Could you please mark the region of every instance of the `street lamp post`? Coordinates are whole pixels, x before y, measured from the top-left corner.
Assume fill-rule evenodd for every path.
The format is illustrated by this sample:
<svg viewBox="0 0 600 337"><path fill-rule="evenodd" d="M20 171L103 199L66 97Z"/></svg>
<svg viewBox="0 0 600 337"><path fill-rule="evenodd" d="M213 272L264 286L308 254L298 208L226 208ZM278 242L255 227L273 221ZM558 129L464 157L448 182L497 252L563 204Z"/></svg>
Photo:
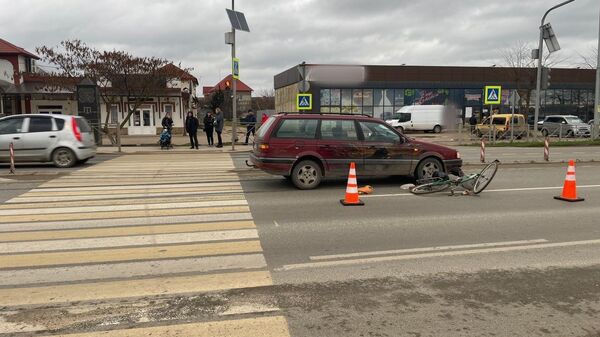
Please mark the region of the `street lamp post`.
<svg viewBox="0 0 600 337"><path fill-rule="evenodd" d="M232 72L232 138L231 142L232 146L232 151L236 150L235 149L235 144L237 136L237 91L236 87L237 87L236 83L237 81L235 77ZM232 34L233 42L231 45L231 55L232 63L236 56L235 39L235 29L236 28L232 27L231 34ZM235 0L232 0L231 11L236 11L234 6Z"/></svg>
<svg viewBox="0 0 600 337"><path fill-rule="evenodd" d="M600 65L600 8L599 11L599 23L598 21L599 27L598 44L597 55L596 72L595 93L594 116L594 121L593 130L595 130L594 138L598 138L600 131L600 69L599 71Z"/></svg>
<svg viewBox="0 0 600 337"><path fill-rule="evenodd" d="M536 91L535 107L534 120L534 130L538 131L537 130L537 122L539 117L540 103L540 98L542 70L543 44L543 33L544 29L545 19L550 12L555 9L563 6L576 0L567 0L553 7L546 11L541 20L541 23L539 29L539 38L537 58L538 58L537 70Z"/></svg>

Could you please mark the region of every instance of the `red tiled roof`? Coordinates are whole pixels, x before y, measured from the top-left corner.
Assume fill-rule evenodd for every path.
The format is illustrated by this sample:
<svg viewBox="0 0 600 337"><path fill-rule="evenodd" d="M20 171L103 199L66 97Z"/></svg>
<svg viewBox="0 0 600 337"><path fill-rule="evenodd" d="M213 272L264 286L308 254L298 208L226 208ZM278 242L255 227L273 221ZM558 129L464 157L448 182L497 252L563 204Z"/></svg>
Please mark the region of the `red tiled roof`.
<svg viewBox="0 0 600 337"><path fill-rule="evenodd" d="M166 65L162 68L169 72L173 72L177 74L182 80L189 80L193 81L197 86L199 84L198 79L192 75L188 72L178 67L171 63Z"/></svg>
<svg viewBox="0 0 600 337"><path fill-rule="evenodd" d="M12 44L7 41L0 38L0 54L10 54L23 55L28 56L37 60L41 59L36 55L27 51L26 50L22 48Z"/></svg>
<svg viewBox="0 0 600 337"><path fill-rule="evenodd" d="M206 95L211 93L217 90L217 89L224 90L228 87L231 87L232 77L232 75L228 75L223 79L216 85L213 87L206 87L208 86L203 87L203 94ZM251 92L254 90L240 80L238 79L236 82L236 91L243 92Z"/></svg>

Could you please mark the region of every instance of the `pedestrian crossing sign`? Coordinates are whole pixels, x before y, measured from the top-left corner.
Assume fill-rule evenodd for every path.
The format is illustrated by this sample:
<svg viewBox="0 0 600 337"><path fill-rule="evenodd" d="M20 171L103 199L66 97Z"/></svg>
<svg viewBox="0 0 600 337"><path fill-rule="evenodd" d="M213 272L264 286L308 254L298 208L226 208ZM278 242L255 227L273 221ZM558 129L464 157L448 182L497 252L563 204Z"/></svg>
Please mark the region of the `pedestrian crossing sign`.
<svg viewBox="0 0 600 337"><path fill-rule="evenodd" d="M232 77L235 79L239 79L239 59L237 58L233 58L232 61Z"/></svg>
<svg viewBox="0 0 600 337"><path fill-rule="evenodd" d="M485 86L484 93L484 104L489 105L497 105L501 104L501 86Z"/></svg>
<svg viewBox="0 0 600 337"><path fill-rule="evenodd" d="M297 98L296 102L297 110L312 110L312 94L297 94Z"/></svg>

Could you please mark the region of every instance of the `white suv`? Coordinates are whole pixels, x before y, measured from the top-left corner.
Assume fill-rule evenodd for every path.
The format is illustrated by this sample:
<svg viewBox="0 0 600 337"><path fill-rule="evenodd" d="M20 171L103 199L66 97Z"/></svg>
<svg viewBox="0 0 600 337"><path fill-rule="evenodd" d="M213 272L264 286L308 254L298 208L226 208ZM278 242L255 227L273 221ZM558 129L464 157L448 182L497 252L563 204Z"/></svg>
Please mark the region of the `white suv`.
<svg viewBox="0 0 600 337"><path fill-rule="evenodd" d="M52 162L58 167L64 168L73 166L78 163L83 163L96 155L96 146L92 130L84 118L76 116L28 114L23 115L16 115L0 118L0 162L9 162L9 144L13 143L15 162Z"/></svg>

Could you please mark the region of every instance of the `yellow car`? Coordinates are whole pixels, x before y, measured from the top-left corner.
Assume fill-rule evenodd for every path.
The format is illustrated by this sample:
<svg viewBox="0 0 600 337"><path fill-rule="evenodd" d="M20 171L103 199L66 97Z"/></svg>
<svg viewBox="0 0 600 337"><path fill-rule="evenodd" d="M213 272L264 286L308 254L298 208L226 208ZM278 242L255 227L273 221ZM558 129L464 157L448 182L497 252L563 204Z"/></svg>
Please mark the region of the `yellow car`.
<svg viewBox="0 0 600 337"><path fill-rule="evenodd" d="M492 124L492 132L496 132L496 138L501 138L510 137L511 131L511 122L510 124L512 114L496 114L492 116L491 126ZM516 138L520 138L527 133L528 127L524 115L520 114L514 114L513 121L513 133ZM482 122L476 126L475 132L479 138L490 133L490 121L488 116L482 120Z"/></svg>

